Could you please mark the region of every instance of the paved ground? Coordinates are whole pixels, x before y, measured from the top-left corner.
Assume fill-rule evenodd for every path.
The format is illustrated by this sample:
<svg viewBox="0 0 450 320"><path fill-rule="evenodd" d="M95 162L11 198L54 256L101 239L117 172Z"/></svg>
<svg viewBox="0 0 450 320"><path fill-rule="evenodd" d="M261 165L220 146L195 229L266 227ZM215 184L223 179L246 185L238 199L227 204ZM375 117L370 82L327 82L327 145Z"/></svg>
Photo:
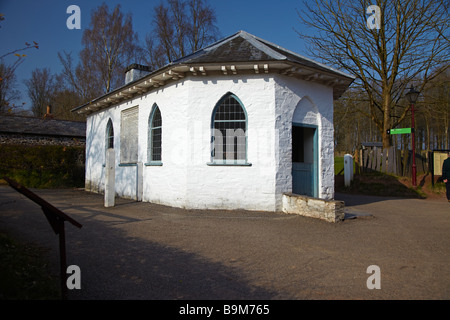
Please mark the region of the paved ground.
<svg viewBox="0 0 450 320"><path fill-rule="evenodd" d="M360 217L335 224L298 216L273 213L234 211L204 211L184 210L120 199L114 208L103 208L103 197L78 190L33 190L39 195L81 223L83 228L79 230L66 222L68 265L75 264L81 268L82 289L69 292L70 299L450 299L450 204L443 199L437 200L395 199L360 196L337 195L337 199L346 201L347 212ZM50 248L51 259L58 273L58 238L52 231L39 206L7 186L1 186L0 191L0 230L8 232L22 239ZM369 290L365 284L369 275L366 271L369 265L379 265L381 272L381 290Z"/></svg>

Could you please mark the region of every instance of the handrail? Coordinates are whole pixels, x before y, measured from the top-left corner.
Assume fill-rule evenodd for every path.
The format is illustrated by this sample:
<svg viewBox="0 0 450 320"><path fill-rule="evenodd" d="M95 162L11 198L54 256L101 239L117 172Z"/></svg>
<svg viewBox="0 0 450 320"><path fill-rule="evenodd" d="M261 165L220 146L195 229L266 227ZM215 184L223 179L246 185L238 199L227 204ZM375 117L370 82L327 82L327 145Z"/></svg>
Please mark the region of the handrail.
<svg viewBox="0 0 450 320"><path fill-rule="evenodd" d="M76 227L81 228L82 225L57 208L52 205L45 200L34 193L26 187L7 177L2 177L11 187L37 204L40 205L43 212L55 233L59 235L60 253L60 279L62 299L67 299L67 287L66 280L67 276L66 272L67 268L66 258L65 235L64 222L67 221Z"/></svg>

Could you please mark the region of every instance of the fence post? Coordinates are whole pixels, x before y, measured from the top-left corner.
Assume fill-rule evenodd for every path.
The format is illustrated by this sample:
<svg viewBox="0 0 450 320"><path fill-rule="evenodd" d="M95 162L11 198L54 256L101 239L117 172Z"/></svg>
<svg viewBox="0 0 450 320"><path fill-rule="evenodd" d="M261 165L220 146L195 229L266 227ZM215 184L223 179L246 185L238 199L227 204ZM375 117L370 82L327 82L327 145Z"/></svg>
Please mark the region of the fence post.
<svg viewBox="0 0 450 320"><path fill-rule="evenodd" d="M105 179L105 192L104 207L113 207L115 204L115 150L111 148L106 151Z"/></svg>
<svg viewBox="0 0 450 320"><path fill-rule="evenodd" d="M136 183L137 181L136 188L136 200L139 202L141 202L143 197L143 164L142 162L138 162L137 165L137 170Z"/></svg>
<svg viewBox="0 0 450 320"><path fill-rule="evenodd" d="M351 182L353 179L353 159L352 155L348 154L344 155L344 182L346 187L350 186Z"/></svg>

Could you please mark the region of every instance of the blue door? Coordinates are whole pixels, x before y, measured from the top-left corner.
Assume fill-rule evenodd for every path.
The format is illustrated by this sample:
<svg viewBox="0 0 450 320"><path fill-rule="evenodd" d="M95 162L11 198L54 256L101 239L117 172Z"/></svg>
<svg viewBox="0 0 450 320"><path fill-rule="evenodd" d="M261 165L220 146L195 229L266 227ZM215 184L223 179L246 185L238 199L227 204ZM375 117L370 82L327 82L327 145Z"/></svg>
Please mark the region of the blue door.
<svg viewBox="0 0 450 320"><path fill-rule="evenodd" d="M317 127L315 126L299 124L294 124L292 128L292 182L293 180L292 191L295 194L304 195L312 197L317 197L318 194L317 189L318 174L317 173L317 162L318 158L317 149Z"/></svg>
<svg viewBox="0 0 450 320"><path fill-rule="evenodd" d="M292 167L293 173L292 172L293 180L293 193L297 194L310 196L313 197L314 195L314 191L313 168L313 164L309 163L305 163L293 162L293 169Z"/></svg>

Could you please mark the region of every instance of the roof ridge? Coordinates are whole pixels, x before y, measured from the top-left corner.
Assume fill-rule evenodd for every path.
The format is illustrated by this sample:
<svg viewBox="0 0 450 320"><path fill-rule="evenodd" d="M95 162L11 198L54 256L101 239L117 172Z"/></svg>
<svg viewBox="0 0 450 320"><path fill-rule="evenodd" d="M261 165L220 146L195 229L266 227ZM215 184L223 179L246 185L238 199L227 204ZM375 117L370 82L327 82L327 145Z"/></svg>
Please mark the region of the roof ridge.
<svg viewBox="0 0 450 320"><path fill-rule="evenodd" d="M191 58L200 54L200 53L209 51L216 47L221 43L223 43L227 41L227 40L231 40L237 37L241 31L239 31L234 34L226 37L222 39L216 41L210 44L191 53L177 59L168 64L169 65L176 64L180 62L189 58Z"/></svg>
<svg viewBox="0 0 450 320"><path fill-rule="evenodd" d="M192 59L199 56L204 53L207 53L218 48L223 45L239 37L240 37L249 42L253 46L257 49L276 60L287 60L287 57L281 53L271 48L261 39L243 30L241 30L231 35L219 40L213 43L190 54L173 61L171 64L173 65L179 63L187 62Z"/></svg>
<svg viewBox="0 0 450 320"><path fill-rule="evenodd" d="M256 36L245 31L241 31L243 35L243 38L250 42L253 45L268 55L278 60L285 60L288 58L284 55L274 50L268 46L267 45L264 41ZM261 46L262 43L265 46Z"/></svg>

